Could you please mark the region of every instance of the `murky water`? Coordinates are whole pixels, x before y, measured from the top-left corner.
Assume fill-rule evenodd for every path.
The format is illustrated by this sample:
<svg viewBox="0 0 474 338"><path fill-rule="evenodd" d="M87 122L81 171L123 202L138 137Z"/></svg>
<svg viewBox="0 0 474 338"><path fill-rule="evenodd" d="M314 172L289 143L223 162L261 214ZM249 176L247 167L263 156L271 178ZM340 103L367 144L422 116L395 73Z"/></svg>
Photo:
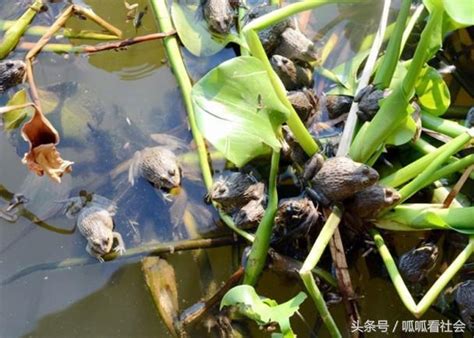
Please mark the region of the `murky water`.
<svg viewBox="0 0 474 338"><path fill-rule="evenodd" d="M172 133L188 145L192 140L185 119L186 115L174 77L166 63L164 50L160 42L147 42L119 52L111 51L88 56L76 55L62 56L42 52L35 65L36 82L41 89L54 93L55 108L47 115L63 137L59 146L63 158L76 162L72 175L66 176L61 186L54 185L46 178L33 177L19 161L28 148L18 132L0 133L0 184L4 186L1 196L7 196L6 191L25 194L31 201L26 207L51 227L40 226L22 216L14 224L0 220L0 275L2 280L29 266L76 257L88 257L85 251L85 241L78 232L71 232L74 222L63 217L56 201L77 195L81 189L97 193L115 201L119 209L116 219L116 228L124 237L127 247L134 247L151 240L167 241L187 236L181 221L173 226L169 206L149 184L142 182L132 188L128 185L126 172L117 170L138 149L155 144L149 134ZM123 337L168 336L146 288L137 258L64 269L33 272L0 288L0 337ZM308 29L315 33L326 27L325 39L338 32L338 46L328 59L327 65L332 66L350 57L364 36L375 31L380 5L364 7L331 6L323 7L310 19ZM401 320L413 319L404 307L386 277L370 278L365 262L360 258L353 271L354 283L359 289L362 318L376 321L385 319L392 325ZM196 282L203 277L192 253L166 255L176 270L181 310L203 298L203 291ZM121 0L88 0L76 2L91 6L96 13L123 30L126 37L156 32L157 28L149 10L138 30L125 21L125 9ZM230 248L207 249L212 275L207 276L217 285L226 279L237 268L238 258ZM284 280L269 272L261 278L259 293L283 301L293 296L301 289L299 282ZM234 55L232 49L226 49L211 59L199 59L185 54L193 78L197 79L214 66ZM301 313L306 322L298 318L292 319L299 337L309 337L309 333L317 324L316 310L309 299L303 304ZM183 183L190 202L207 209L203 201L204 191L202 183L188 178ZM25 8L24 1L1 0L0 19L13 19ZM208 208L209 215L200 220L200 232L205 233L215 228L216 215ZM49 25L61 6L56 4L52 13L39 15L35 23ZM343 305L330 306L339 325L344 328ZM341 13L346 15L352 11L356 14L328 28ZM93 29L93 25L84 26L84 21L73 19L69 26ZM440 315L430 310L422 319L441 319ZM197 330L192 336L201 337L209 335L205 330ZM261 336L256 327L252 327L253 336ZM143 8L146 0L135 1ZM17 52L14 57L21 58L24 54ZM2 97L0 103L5 103L8 98ZM327 335L322 328L321 336Z"/></svg>

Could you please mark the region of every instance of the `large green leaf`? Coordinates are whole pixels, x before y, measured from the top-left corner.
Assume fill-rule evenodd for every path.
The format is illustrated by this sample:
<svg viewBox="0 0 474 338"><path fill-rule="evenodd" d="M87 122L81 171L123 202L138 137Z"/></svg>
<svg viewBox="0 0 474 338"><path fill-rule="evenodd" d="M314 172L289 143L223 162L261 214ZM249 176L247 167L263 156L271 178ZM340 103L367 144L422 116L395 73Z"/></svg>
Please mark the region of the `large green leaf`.
<svg viewBox="0 0 474 338"><path fill-rule="evenodd" d="M437 116L444 114L450 105L450 93L447 85L437 70L427 65L420 74L415 90L418 97L418 102L423 109L425 111Z"/></svg>
<svg viewBox="0 0 474 338"><path fill-rule="evenodd" d="M200 13L201 8L198 4L188 5L179 4L177 1L173 1L171 10L171 14L175 28L181 41L188 51L197 56L209 56L215 54L224 48L227 42L227 39L218 39L209 32L207 24L202 14Z"/></svg>
<svg viewBox="0 0 474 338"><path fill-rule="evenodd" d="M10 130L18 128L28 115L28 112L32 110L29 106L24 108L20 108L5 112L2 116L5 130ZM19 106L27 104L28 100L27 94L24 88L13 95L11 99L7 103L6 107L11 106Z"/></svg>
<svg viewBox="0 0 474 338"><path fill-rule="evenodd" d="M443 0L445 10L452 20L453 20L461 25L466 26L474 25L474 4L472 0Z"/></svg>
<svg viewBox="0 0 474 338"><path fill-rule="evenodd" d="M249 285L240 285L229 290L224 296L221 302L221 308L225 306L237 306L239 313L255 321L260 325L275 322L279 324L282 333L281 337L296 337L291 328L289 320L299 308L300 304L308 297L302 292L283 304L278 305L274 300L266 298L262 298L258 295L253 287Z"/></svg>
<svg viewBox="0 0 474 338"><path fill-rule="evenodd" d="M279 150L281 145L276 132L278 127L285 122L289 113L286 107L281 103L273 89L272 85L263 64L257 58L245 56L231 59L215 68L205 76L193 87L192 94L193 105L196 113L196 121L201 132L207 140L211 143L230 161L240 167L257 156L268 154L272 149Z"/></svg>

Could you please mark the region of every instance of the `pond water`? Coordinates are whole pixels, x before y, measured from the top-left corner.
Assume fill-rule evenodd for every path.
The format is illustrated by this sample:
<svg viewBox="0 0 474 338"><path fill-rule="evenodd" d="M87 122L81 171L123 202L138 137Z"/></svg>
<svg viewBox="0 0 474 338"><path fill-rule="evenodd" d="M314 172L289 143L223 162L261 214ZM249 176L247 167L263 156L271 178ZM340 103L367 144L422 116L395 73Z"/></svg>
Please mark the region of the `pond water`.
<svg viewBox="0 0 474 338"><path fill-rule="evenodd" d="M119 210L115 218L117 231L121 232L128 248L135 247L152 240L167 241L189 237L182 222L172 222L181 215L170 215L170 206L149 184L142 182L129 188L126 171L117 169L143 147L155 144L150 135L166 133L178 137L192 151L192 138L188 130L185 111L176 82L168 65L162 43L154 41L133 46L123 51L104 52L89 56L41 53L34 67L36 82L41 90L47 91L53 108L47 115L62 137L59 147L62 157L75 162L73 173L64 177L62 185L56 185L45 178L34 177L20 161L27 148L18 131L0 133L0 167L1 207L6 204L9 193L23 193L31 200L25 207L51 227L39 225L22 216L13 224L0 219L0 275L2 280L29 266L76 257L87 258L84 238L76 231L71 233L74 223L62 215L58 201L78 194L81 189L96 193L116 201ZM33 272L0 287L0 337L165 337L169 334L157 313L146 287L138 258L117 260L100 264L91 260L92 264L63 269ZM335 34L338 46L328 58L327 66L331 67L352 56L362 38L376 30L381 5L329 6L321 8L310 18L308 30L315 34L325 27L324 40ZM195 281L212 280L214 287L224 281L238 268L240 254L234 249L227 247L206 250L209 268L206 273L200 269L192 252L165 255L176 271L181 310L203 298L205 290ZM386 320L391 324L413 318L404 307L387 277L371 277L363 259L358 259L351 272L360 300L362 318L375 321ZM138 30L125 21L125 8L121 0L85 0L75 2L92 7L96 13L123 30L126 37L157 32L150 8ZM190 176L183 181L189 205L197 205L200 209L198 232L204 235L216 229L217 216L204 202L205 189L200 181ZM281 301L294 296L302 287L297 281L283 279L268 271L259 283L259 293ZM222 61L235 56L230 47L212 58L197 58L185 53L185 58L193 78L197 79ZM293 323L299 337L311 337L310 331L319 325L315 309L309 298L300 309L305 322L295 316ZM1 1L0 18L12 20L22 13L28 1ZM50 13L37 15L34 24L48 25L61 8L60 4L51 5ZM331 306L339 326L345 327L344 306L340 304ZM78 19L72 19L68 26L94 28ZM422 319L443 319L437 312L429 311ZM209 336L207 331L198 329L190 334L195 337ZM251 326L252 337L267 336ZM357 13L337 22L336 18L353 12ZM327 337L326 329L320 329L318 336ZM144 8L147 1L134 1ZM16 52L14 58L22 58L24 54ZM4 95L0 101L3 105L8 99ZM399 7L396 2L392 13ZM325 90L324 84L317 89Z"/></svg>

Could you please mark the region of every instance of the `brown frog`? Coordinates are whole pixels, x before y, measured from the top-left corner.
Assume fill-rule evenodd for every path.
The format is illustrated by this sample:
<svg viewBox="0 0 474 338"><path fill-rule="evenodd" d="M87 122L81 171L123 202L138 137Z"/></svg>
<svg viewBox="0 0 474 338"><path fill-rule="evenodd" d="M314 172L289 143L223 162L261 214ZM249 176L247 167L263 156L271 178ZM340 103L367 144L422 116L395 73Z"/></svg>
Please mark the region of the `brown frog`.
<svg viewBox="0 0 474 338"><path fill-rule="evenodd" d="M181 169L178 163L176 155L170 150L161 146L147 148L136 152L132 160L129 170L129 182L134 185L136 176L140 176L147 180L157 188L167 191L180 186L181 182Z"/></svg>
<svg viewBox="0 0 474 338"><path fill-rule="evenodd" d="M259 31L259 38L267 55L271 55L280 42L281 38L281 35L285 29L289 27L296 28L296 24L294 18L287 18L263 30ZM248 11L247 16L250 21L266 14L278 8L278 6L265 5L267 6L259 6L255 7Z"/></svg>
<svg viewBox="0 0 474 338"><path fill-rule="evenodd" d="M260 182L253 176L245 173L237 172L224 172L216 178L210 190L208 196L211 201L216 202L221 210L227 213L231 213L236 212L253 200L261 201L265 199L261 196L264 194L264 184Z"/></svg>
<svg viewBox="0 0 474 338"><path fill-rule="evenodd" d="M353 101L352 97L344 95L327 95L326 98L325 103L329 118L331 119L335 119L349 112L351 106Z"/></svg>
<svg viewBox="0 0 474 338"><path fill-rule="evenodd" d="M102 256L111 252L116 252L120 255L125 252L125 247L124 242L120 233L113 231L114 227L113 217L116 212L116 208L115 203L101 196L95 195L83 195L79 197L72 198L67 200L65 212L68 218L75 218L77 215L77 226L80 232L87 240L86 250L91 256L96 258L100 262L104 262ZM113 248L114 240L117 240L117 245Z"/></svg>
<svg viewBox="0 0 474 338"><path fill-rule="evenodd" d="M319 60L319 56L316 50L314 43L306 37L303 33L298 30L294 28L288 27L283 32L281 35L281 39L279 44L275 50L274 53L285 57L294 61L297 60L310 63Z"/></svg>
<svg viewBox="0 0 474 338"><path fill-rule="evenodd" d="M305 88L306 89L296 91L292 91L288 92L287 97L290 102L298 115L303 122L307 121L311 117L317 115L318 111L318 99L315 94L314 90Z"/></svg>
<svg viewBox="0 0 474 338"><path fill-rule="evenodd" d="M280 55L273 55L270 60L273 69L279 77L287 90L296 90L307 87L313 87L313 72L309 67L305 67L295 63L288 58Z"/></svg>
<svg viewBox="0 0 474 338"><path fill-rule="evenodd" d="M433 243L428 242L403 254L399 259L398 266L401 274L406 282L414 284L418 283L425 279L429 272L435 267L439 254L438 247Z"/></svg>
<svg viewBox="0 0 474 338"><path fill-rule="evenodd" d="M2 93L10 88L19 84L23 81L26 69L26 66L24 62L20 60L6 60L0 62L0 93Z"/></svg>
<svg viewBox="0 0 474 338"><path fill-rule="evenodd" d="M258 194L261 194L261 198L252 200L250 201L234 214L233 218L234 222L237 227L244 229L250 229L255 227L259 224L263 217L265 212L266 197L263 191L262 192L258 192ZM263 184L259 184L260 189L263 190L264 186Z"/></svg>
<svg viewBox="0 0 474 338"><path fill-rule="evenodd" d="M274 234L274 239L272 240L273 244L290 239L301 233L306 233L312 225L316 223L320 215L313 203L308 197L295 197L294 198L282 199L279 204L275 219Z"/></svg>
<svg viewBox="0 0 474 338"><path fill-rule="evenodd" d="M401 196L397 191L389 187L384 187L378 184L375 184L355 194L350 198L344 202L346 210L362 219L373 219L382 210L391 206L400 201Z"/></svg>
<svg viewBox="0 0 474 338"><path fill-rule="evenodd" d="M340 202L376 183L379 178L377 171L365 164L356 162L347 157L342 156L330 158L326 160L319 154L315 154L308 162L305 166L303 177L305 181L311 183L311 188L307 189L310 196L325 205L335 202Z"/></svg>
<svg viewBox="0 0 474 338"><path fill-rule="evenodd" d="M204 17L210 29L215 32L221 34L228 34L233 24L234 20L234 12L233 8L231 4L228 0L201 0L201 4L203 11Z"/></svg>

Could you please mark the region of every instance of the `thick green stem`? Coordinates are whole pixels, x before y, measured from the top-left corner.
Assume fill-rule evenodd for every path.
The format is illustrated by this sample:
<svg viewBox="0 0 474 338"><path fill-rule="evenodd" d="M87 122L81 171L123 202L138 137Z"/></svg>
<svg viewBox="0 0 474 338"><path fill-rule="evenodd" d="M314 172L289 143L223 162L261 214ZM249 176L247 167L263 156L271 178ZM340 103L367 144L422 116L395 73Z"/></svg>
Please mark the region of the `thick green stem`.
<svg viewBox="0 0 474 338"><path fill-rule="evenodd" d="M462 148L468 141L472 140L474 136L469 133L464 133L459 136L448 143L448 147L429 163L429 165L412 181L401 189L399 191L401 198L399 203L401 203L410 197L418 191L428 185L434 182L433 175L438 168L442 164L447 161L450 157ZM472 132L474 133L474 129Z"/></svg>
<svg viewBox="0 0 474 338"><path fill-rule="evenodd" d="M36 15L41 8L43 4L42 0L36 0L25 12L6 32L0 45L0 60L3 59L14 49L25 32L29 24Z"/></svg>
<svg viewBox="0 0 474 338"><path fill-rule="evenodd" d="M272 154L269 182L268 195L268 203L263 218L258 227L245 270L244 284L255 285L264 267L270 243L270 239L274 220L274 216L278 206L277 181L280 153L274 150Z"/></svg>
<svg viewBox="0 0 474 338"><path fill-rule="evenodd" d="M468 143L472 138L469 133L464 133L459 136L451 141L438 148L434 151L407 165L400 169L396 172L388 176L381 179L380 182L381 184L395 188L407 182L416 176L424 170L432 161L450 148L453 142L460 142L464 144Z"/></svg>
<svg viewBox="0 0 474 338"><path fill-rule="evenodd" d="M422 111L421 118L423 127L452 137L455 137L467 131L467 128L455 122L438 117Z"/></svg>
<svg viewBox="0 0 474 338"><path fill-rule="evenodd" d="M329 331L332 337L341 337L341 334L330 313L327 308L326 304L316 283L311 273L311 271L318 263L323 253L339 224L342 216L342 212L338 207L334 207L333 211L328 218L313 246L309 254L299 272L300 275L305 285L307 290L312 298L322 319Z"/></svg>
<svg viewBox="0 0 474 338"><path fill-rule="evenodd" d="M399 59L401 48L402 39L406 24L406 22L409 16L411 4L411 0L403 0L399 11L394 30L391 36L384 56L381 64L377 71L376 75L373 82L378 88L383 89L388 88L389 86Z"/></svg>
<svg viewBox="0 0 474 338"><path fill-rule="evenodd" d="M434 51L428 48L431 41L433 30L440 29L438 26L443 12L439 10L434 10L429 17L427 24L421 35L420 41L416 49L415 54L411 62L404 80L393 91L385 100L380 109L368 126L364 133L361 132L356 136L357 144L363 145L359 147L351 147L350 154L355 161L366 162L378 151L388 137L398 128L400 124L406 117L409 112L408 108L409 102L414 94L416 81L425 64Z"/></svg>
<svg viewBox="0 0 474 338"><path fill-rule="evenodd" d="M384 262L391 279L402 301L406 307L415 317L420 318L436 300L439 295L458 271L459 271L472 254L474 250L474 237L471 236L469 243L466 247L450 265L436 281L418 304L416 304L401 276L398 270L395 262L384 242L382 237L378 231L374 229L370 230L370 232L373 237L375 243Z"/></svg>

